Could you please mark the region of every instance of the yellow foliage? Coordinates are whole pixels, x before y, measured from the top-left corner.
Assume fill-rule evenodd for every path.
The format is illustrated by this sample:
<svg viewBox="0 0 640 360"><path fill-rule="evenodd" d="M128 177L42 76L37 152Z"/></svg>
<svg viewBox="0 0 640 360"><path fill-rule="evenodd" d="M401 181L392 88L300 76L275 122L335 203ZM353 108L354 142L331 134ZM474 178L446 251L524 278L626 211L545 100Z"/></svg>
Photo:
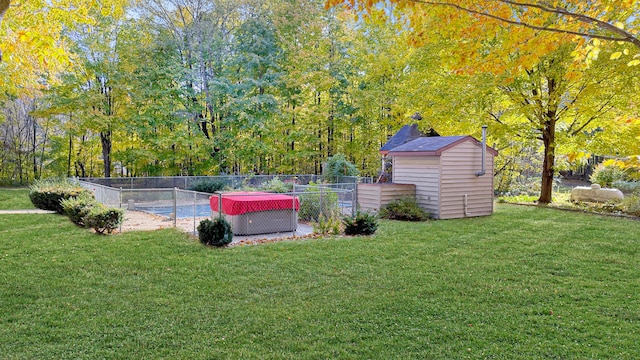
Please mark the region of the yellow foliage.
<svg viewBox="0 0 640 360"><path fill-rule="evenodd" d="M0 85L0 93L6 93L18 96L32 94L41 91L44 83L54 83L56 74L70 66L72 56L63 35L63 29L69 30L96 23L96 16L123 16L126 0L52 0L50 1L22 1L19 6L12 6L5 13L0 31L0 48L3 52L3 61L0 65L0 72L10 81L3 81Z"/></svg>

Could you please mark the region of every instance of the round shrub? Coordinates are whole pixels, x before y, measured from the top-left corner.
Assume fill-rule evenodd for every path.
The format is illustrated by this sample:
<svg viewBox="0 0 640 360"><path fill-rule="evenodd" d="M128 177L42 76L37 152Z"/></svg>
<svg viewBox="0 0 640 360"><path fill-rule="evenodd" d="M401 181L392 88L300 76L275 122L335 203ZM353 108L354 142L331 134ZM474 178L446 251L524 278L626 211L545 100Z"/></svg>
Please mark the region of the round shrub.
<svg viewBox="0 0 640 360"><path fill-rule="evenodd" d="M358 211L354 217L347 217L343 218L343 222L345 229L345 235L371 235L375 233L378 226L377 218L374 214L360 212Z"/></svg>
<svg viewBox="0 0 640 360"><path fill-rule="evenodd" d="M339 177L344 176L356 176L359 174L358 170L354 164L348 161L344 154L339 153L327 159L326 163L324 164L323 169L322 176L324 181L331 182L335 182Z"/></svg>
<svg viewBox="0 0 640 360"><path fill-rule="evenodd" d="M226 181L219 179L202 179L204 180L199 180L195 182L190 185L190 190L207 193L214 193L220 191L224 189L226 185Z"/></svg>
<svg viewBox="0 0 640 360"><path fill-rule="evenodd" d="M261 184L261 190L266 191L277 193L283 193L292 192L293 188L293 183L286 183L282 181L277 177L275 177L268 182Z"/></svg>
<svg viewBox="0 0 640 360"><path fill-rule="evenodd" d="M594 170L594 171L590 177L590 182L601 185L603 187L611 187L613 183L619 180L626 180L627 176L626 172L618 166L614 164L607 165L603 164L598 164Z"/></svg>
<svg viewBox="0 0 640 360"><path fill-rule="evenodd" d="M72 222L79 226L84 227L85 225L85 219L93 207L98 205L98 203L94 197L90 196L85 193L81 193L79 196L66 199L62 200L61 203L64 213Z"/></svg>
<svg viewBox="0 0 640 360"><path fill-rule="evenodd" d="M65 213L60 201L67 199L80 196L80 195L94 197L92 193L88 190L83 188L79 185L71 182L65 179L49 179L45 180L37 181L31 185L29 195L31 202L39 209L55 211L60 214Z"/></svg>
<svg viewBox="0 0 640 360"><path fill-rule="evenodd" d="M430 214L419 206L415 198L411 197L405 197L395 200L394 200L379 210L379 216L385 219L409 221L424 221L429 220Z"/></svg>
<svg viewBox="0 0 640 360"><path fill-rule="evenodd" d="M206 245L220 247L228 245L232 242L233 235L231 225L223 218L217 218L212 221L208 219L201 221L197 228L200 242Z"/></svg>
<svg viewBox="0 0 640 360"><path fill-rule="evenodd" d="M100 204L96 204L95 206L91 207L88 213L83 220L85 226L93 229L99 234L110 234L119 227L123 220L124 214L124 210L120 208L110 208Z"/></svg>

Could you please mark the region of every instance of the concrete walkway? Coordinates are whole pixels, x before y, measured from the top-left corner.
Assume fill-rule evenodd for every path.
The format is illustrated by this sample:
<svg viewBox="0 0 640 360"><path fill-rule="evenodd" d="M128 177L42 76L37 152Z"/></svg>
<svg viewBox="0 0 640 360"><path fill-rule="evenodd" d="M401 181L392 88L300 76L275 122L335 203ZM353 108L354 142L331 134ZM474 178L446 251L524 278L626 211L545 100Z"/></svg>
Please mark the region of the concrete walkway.
<svg viewBox="0 0 640 360"><path fill-rule="evenodd" d="M52 214L56 213L55 211L51 211L38 209L25 209L23 210L0 210L0 215L9 214Z"/></svg>

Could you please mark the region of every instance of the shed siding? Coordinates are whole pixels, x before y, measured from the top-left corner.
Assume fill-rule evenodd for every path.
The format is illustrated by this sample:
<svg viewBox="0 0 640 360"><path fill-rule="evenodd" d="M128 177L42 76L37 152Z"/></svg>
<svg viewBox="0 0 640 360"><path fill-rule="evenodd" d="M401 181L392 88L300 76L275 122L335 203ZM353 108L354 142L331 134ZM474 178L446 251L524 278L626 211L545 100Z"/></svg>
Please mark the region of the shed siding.
<svg viewBox="0 0 640 360"><path fill-rule="evenodd" d="M377 212L383 207L392 201L405 196L415 197L415 185L411 184L388 184L358 184L357 193L357 199L360 210Z"/></svg>
<svg viewBox="0 0 640 360"><path fill-rule="evenodd" d="M485 167L486 175L477 177L475 173L481 170L481 147L470 141L466 141L443 152L440 159L442 164L441 169L441 207L440 219L490 215L493 211L493 155L487 151L485 161ZM467 214L465 214L464 199L465 193L467 197Z"/></svg>
<svg viewBox="0 0 640 360"><path fill-rule="evenodd" d="M393 159L393 182L401 184L415 184L416 188L415 192L418 205L430 213L432 217L439 218L440 214L439 203L440 158L433 156L429 157L425 156L410 157L402 156L395 156Z"/></svg>

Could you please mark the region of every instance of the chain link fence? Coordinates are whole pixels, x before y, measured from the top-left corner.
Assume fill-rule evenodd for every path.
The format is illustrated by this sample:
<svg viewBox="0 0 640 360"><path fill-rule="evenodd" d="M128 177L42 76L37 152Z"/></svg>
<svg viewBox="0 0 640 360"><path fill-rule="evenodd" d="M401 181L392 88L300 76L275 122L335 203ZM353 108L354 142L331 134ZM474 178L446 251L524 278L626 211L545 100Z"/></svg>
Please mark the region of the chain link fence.
<svg viewBox="0 0 640 360"><path fill-rule="evenodd" d="M214 181L222 183L226 189L235 190L249 188L259 188L272 180L277 179L288 184L303 185L307 185L311 183L321 183L325 180L332 180L329 182L342 184L351 183L373 183L375 178L369 177L344 176L330 179L323 179L321 175L307 175L239 175L217 176L187 176L165 177L133 177L111 178L79 178L78 180L90 183L118 189L160 189L158 188L171 189L176 188L184 190L193 190L194 185L200 182L207 181Z"/></svg>
<svg viewBox="0 0 640 360"><path fill-rule="evenodd" d="M115 188L82 180L78 182L84 187L92 191L98 201L108 206L146 212L173 220L173 226L177 227L179 222L183 231L187 220L190 233L197 235L197 227L202 220L222 216L231 224L235 235L244 236L253 236L265 234L278 234L275 236L300 236L316 232L318 225L326 222L339 223L342 217L355 215L357 203L357 183L321 184L302 185L295 182L292 187L293 191L285 193L279 193L255 191L228 191L212 194L174 188L149 188L145 189Z"/></svg>

